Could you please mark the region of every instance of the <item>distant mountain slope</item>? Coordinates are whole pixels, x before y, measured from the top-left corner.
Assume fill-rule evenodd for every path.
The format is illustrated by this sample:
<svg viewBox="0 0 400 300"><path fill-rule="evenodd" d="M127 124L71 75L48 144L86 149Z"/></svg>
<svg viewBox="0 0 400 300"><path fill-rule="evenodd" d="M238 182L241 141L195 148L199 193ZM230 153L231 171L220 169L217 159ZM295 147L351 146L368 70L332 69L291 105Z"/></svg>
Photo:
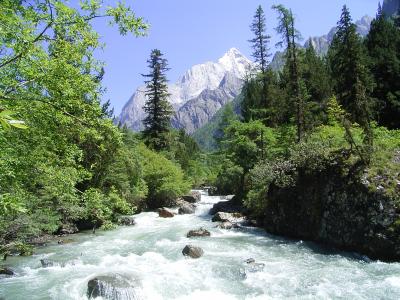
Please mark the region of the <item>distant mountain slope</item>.
<svg viewBox="0 0 400 300"><path fill-rule="evenodd" d="M236 49L232 48L221 58L216 62L207 62L203 64L193 66L174 84L169 85L169 100L176 112L172 122L173 126L177 128L184 128L190 133L203 125L210 120L217 110L230 101L239 93L243 84L243 79L250 70L255 67L253 63ZM143 86L136 90L136 91L125 105L119 118L120 122L137 131L142 129L142 121L144 117L143 107L146 100L145 91L147 89Z"/></svg>
<svg viewBox="0 0 400 300"><path fill-rule="evenodd" d="M211 90L208 89L203 91L199 96L185 103L176 113L172 121L173 128L183 128L190 134L210 121L217 111L226 104L234 99L240 92L244 83L243 79L236 77L235 74L228 72L217 89Z"/></svg>
<svg viewBox="0 0 400 300"><path fill-rule="evenodd" d="M234 112L239 115L241 114L241 103L243 99L243 95L239 94L234 100L228 103L219 110L218 111L207 124L195 131L192 136L196 141L200 147L202 149L206 151L212 151L217 149L217 144L215 138L217 134L219 129L218 127L220 123L225 110L228 108L228 105L231 105Z"/></svg>

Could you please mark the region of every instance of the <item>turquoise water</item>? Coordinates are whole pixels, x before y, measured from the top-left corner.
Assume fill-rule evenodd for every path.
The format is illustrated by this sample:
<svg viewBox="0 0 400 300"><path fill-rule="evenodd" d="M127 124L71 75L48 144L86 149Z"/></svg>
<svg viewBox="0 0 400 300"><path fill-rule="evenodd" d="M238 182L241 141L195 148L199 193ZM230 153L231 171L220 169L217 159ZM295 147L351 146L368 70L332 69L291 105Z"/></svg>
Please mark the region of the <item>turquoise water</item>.
<svg viewBox="0 0 400 300"><path fill-rule="evenodd" d="M72 235L73 243L62 245L55 244L37 250L34 256L25 258L13 257L7 260L7 264L16 270L18 276L0 279L0 299L86 299L87 283L90 279L103 274L119 274L131 279L135 289L135 299L204 299L208 300L245 299L400 299L400 264L396 263L371 262L367 259L354 254L333 252L313 244L271 236L259 229L249 228L233 230L224 230L215 228L216 224L211 222L208 212L213 203L220 201L220 197L211 197L203 194L195 215L176 216L170 219L159 218L157 214L152 212L142 213L136 216L137 225L130 227L121 227L112 231ZM189 243L203 248L204 256L196 260L184 258L181 251ZM211 237L191 239L185 238L188 230L203 227L211 231ZM256 262L265 264L265 269L251 273L244 261L249 258L254 258ZM41 267L40 259L45 258L55 261L57 265L46 268Z"/></svg>

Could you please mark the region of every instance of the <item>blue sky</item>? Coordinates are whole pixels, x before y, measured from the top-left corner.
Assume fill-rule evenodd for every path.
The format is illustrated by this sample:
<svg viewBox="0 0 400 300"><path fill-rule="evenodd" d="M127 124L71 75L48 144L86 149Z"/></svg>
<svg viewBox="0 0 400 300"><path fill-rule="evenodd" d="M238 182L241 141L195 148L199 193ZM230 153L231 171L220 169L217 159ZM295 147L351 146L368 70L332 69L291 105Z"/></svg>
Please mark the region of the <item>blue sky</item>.
<svg viewBox="0 0 400 300"><path fill-rule="evenodd" d="M109 27L104 21L95 23L95 28L99 33L106 47L98 53L98 58L106 63L104 79L103 83L107 90L103 100L110 100L117 116L137 87L143 84L142 74L147 72L146 60L149 56L151 49L158 48L164 53L169 62L171 69L168 75L169 80L173 82L190 67L195 64L216 60L232 47L237 48L244 54L250 58L251 50L247 40L252 37L249 26L257 6L261 3L266 13L268 33L273 36L273 45L277 41L274 29L277 23L276 14L270 7L274 4L282 4L292 9L296 17L296 24L304 39L325 34L335 25L340 16L341 8L344 3L349 7L354 21L367 14L374 17L378 4L378 0L301 0L264 1L254 0L127 0L125 2L132 7L138 16L142 16L152 25L147 37L135 38L131 36L120 37L116 28Z"/></svg>

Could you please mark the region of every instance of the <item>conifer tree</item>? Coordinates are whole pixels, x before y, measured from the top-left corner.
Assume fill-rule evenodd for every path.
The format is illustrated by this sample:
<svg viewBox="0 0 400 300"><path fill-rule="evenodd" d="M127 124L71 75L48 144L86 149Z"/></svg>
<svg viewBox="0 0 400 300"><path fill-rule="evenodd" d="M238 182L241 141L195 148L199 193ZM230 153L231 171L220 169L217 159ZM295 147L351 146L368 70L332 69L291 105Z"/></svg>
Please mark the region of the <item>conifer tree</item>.
<svg viewBox="0 0 400 300"><path fill-rule="evenodd" d="M367 59L366 52L361 39L356 32L356 26L352 22L349 10L345 4L342 10L341 18L338 22L337 30L330 48L328 54L331 72L334 79L334 89L340 103L350 116L350 121L356 122L363 128L365 136L364 143L364 154L362 158L365 163L369 163L369 157L372 150L373 137L370 123L371 119L371 99L370 95L373 88L373 82L372 77L367 67Z"/></svg>
<svg viewBox="0 0 400 300"><path fill-rule="evenodd" d="M289 71L289 77L290 91L296 107L297 138L299 143L303 138L305 130L305 123L304 119L305 109L305 98L307 94L301 81L299 70L298 51L296 42L300 39L300 33L295 29L294 22L294 18L293 13L282 5L274 5L273 8L278 12L279 16L278 18L279 24L276 30L282 37L282 42L278 43L281 47L284 43L286 46L287 63Z"/></svg>
<svg viewBox="0 0 400 300"><path fill-rule="evenodd" d="M172 108L167 99L169 95L167 83L166 72L169 70L167 61L159 49L152 50L150 58L147 62L150 70L149 74L143 75L146 78L150 78L145 81L147 90L146 91L147 100L143 109L147 115L143 122L145 129L143 133L146 143L152 148L156 150L160 150L166 147L168 139L167 134L170 129L170 121L172 113Z"/></svg>
<svg viewBox="0 0 400 300"><path fill-rule="evenodd" d="M310 39L307 47L304 53L304 57L301 70L303 79L309 95L310 99L307 103L307 108L305 113L306 125L305 123L307 129L311 129L316 126L320 125L325 122L325 114L327 102L332 95L331 81L326 63L324 59L318 56Z"/></svg>
<svg viewBox="0 0 400 300"><path fill-rule="evenodd" d="M269 62L268 58L270 57L268 45L271 37L266 33L266 20L264 12L260 4L260 6L257 9L252 23L250 27L254 35L253 39L249 40L253 49L253 53L252 55L258 65L259 70L261 74L262 89L260 106L257 108L265 112L270 105L268 98L268 85L267 70ZM264 115L265 119L268 118Z"/></svg>
<svg viewBox="0 0 400 300"><path fill-rule="evenodd" d="M378 123L391 129L400 128L400 53L398 49L400 49L400 31L391 20L381 15L371 22L371 28L366 38L365 43L368 50L370 64L369 65L375 81L376 85L372 94L373 98L377 100L377 111L379 114Z"/></svg>
<svg viewBox="0 0 400 300"><path fill-rule="evenodd" d="M380 1L378 4L378 8L376 16L376 19L380 19L378 18L382 17L383 13L382 7Z"/></svg>
<svg viewBox="0 0 400 300"><path fill-rule="evenodd" d="M253 49L253 53L252 55L258 65L260 70L262 74L266 73L269 61L267 60L270 55L268 45L271 37L266 34L266 20L264 12L261 5L257 8L253 21L250 27L254 35L254 38L248 41L251 43Z"/></svg>

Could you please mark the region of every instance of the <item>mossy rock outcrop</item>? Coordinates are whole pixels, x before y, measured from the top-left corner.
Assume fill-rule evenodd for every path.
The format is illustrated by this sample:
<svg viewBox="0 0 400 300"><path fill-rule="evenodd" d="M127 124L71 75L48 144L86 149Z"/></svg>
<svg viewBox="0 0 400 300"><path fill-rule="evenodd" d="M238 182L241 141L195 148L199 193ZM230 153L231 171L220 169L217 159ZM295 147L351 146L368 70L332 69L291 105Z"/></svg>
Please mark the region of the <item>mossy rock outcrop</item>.
<svg viewBox="0 0 400 300"><path fill-rule="evenodd" d="M374 190L367 186L365 182L359 177L343 173L339 166L331 166L319 171L300 170L295 180L295 184L287 187L279 187L273 184L269 188L267 197L268 204L264 212L263 225L268 232L285 236L324 243L345 250L354 251L368 256L373 259L378 259L388 261L400 261L400 208L397 200L378 189Z"/></svg>

